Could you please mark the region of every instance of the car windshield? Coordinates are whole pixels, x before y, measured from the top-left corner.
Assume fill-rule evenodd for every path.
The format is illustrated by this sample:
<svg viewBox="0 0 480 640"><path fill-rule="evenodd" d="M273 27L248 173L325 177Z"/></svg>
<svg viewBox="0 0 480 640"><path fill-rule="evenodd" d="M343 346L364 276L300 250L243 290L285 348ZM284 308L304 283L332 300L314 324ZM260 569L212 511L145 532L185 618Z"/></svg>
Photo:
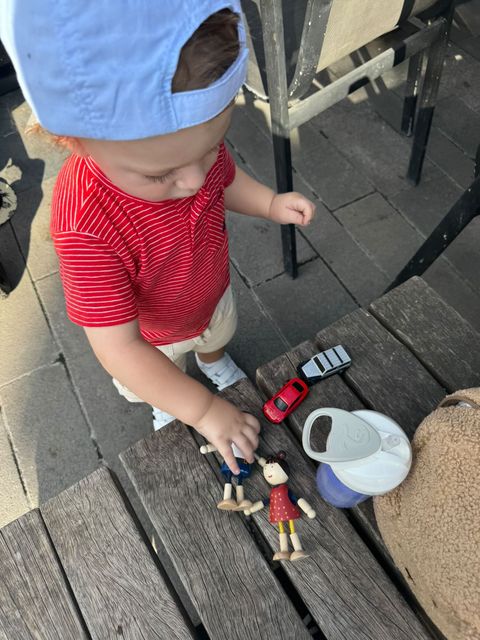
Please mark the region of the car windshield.
<svg viewBox="0 0 480 640"><path fill-rule="evenodd" d="M275 406L279 409L279 410L284 411L288 408L288 405L280 398L276 398L274 401Z"/></svg>

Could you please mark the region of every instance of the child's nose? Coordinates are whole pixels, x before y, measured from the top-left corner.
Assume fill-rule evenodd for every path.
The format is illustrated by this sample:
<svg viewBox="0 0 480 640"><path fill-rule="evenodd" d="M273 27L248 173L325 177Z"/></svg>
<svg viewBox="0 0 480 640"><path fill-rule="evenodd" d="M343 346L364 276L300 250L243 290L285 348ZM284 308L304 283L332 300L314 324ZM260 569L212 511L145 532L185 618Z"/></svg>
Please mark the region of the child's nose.
<svg viewBox="0 0 480 640"><path fill-rule="evenodd" d="M181 174L177 180L177 186L188 191L197 192L202 186L206 177L206 172L201 163L182 168Z"/></svg>

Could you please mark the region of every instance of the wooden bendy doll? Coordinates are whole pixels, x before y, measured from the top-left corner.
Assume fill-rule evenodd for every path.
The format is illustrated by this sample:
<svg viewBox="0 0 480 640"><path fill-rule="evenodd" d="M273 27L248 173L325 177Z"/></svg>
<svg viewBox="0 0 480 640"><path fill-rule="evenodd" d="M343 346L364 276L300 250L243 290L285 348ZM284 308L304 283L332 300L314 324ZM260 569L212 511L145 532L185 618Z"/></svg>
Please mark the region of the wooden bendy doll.
<svg viewBox="0 0 480 640"><path fill-rule="evenodd" d="M250 508L245 510L245 514L249 515L269 505L270 509L269 518L270 522L279 526L279 533L280 550L274 554L273 560L298 560L307 556L303 549L298 535L295 531L294 521L301 517L300 507L309 518L314 518L316 513L304 498L297 499L289 489L287 483L289 475L289 468L284 451L279 451L276 455L266 458L257 458L258 463L263 467L263 473L266 480L272 487L269 499L261 500L255 503ZM285 523L288 523L290 538L294 551L289 553L288 535L285 529Z"/></svg>
<svg viewBox="0 0 480 640"><path fill-rule="evenodd" d="M224 493L223 500L216 505L218 509L230 511L244 511L252 506L251 501L245 499L244 494L243 480L247 478L251 475L251 464L244 459L243 454L232 442L232 450L240 469L240 474L236 476L237 480L236 489L236 501L232 496L233 487L232 482L232 472L224 460L221 467L221 472L225 478ZM205 454L217 451L216 447L210 444L200 447L200 453Z"/></svg>

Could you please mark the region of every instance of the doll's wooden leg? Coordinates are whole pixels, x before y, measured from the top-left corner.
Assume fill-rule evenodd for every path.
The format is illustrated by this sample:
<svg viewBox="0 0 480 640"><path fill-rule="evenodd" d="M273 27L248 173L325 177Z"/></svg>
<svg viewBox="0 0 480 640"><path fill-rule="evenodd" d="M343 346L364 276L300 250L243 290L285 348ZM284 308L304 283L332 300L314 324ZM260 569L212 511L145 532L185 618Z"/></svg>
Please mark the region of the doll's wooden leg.
<svg viewBox="0 0 480 640"><path fill-rule="evenodd" d="M236 489L236 494L237 504L235 510L239 511L243 511L250 508L252 505L251 501L245 499L244 494L244 488L240 477Z"/></svg>
<svg viewBox="0 0 480 640"><path fill-rule="evenodd" d="M283 522L278 522L279 530L279 536L280 550L273 555L273 560L286 560L290 559L290 553L288 550L288 535L285 531Z"/></svg>
<svg viewBox="0 0 480 640"><path fill-rule="evenodd" d="M294 521L290 519L289 523L290 533L290 539L294 550L290 556L290 560L293 561L300 560L298 559L309 557L303 549L298 535L295 531L294 525Z"/></svg>
<svg viewBox="0 0 480 640"><path fill-rule="evenodd" d="M237 502L232 498L232 482L227 481L224 486L224 496L222 501L217 504L217 508L221 510L225 510L229 511L231 510L235 510L237 506Z"/></svg>

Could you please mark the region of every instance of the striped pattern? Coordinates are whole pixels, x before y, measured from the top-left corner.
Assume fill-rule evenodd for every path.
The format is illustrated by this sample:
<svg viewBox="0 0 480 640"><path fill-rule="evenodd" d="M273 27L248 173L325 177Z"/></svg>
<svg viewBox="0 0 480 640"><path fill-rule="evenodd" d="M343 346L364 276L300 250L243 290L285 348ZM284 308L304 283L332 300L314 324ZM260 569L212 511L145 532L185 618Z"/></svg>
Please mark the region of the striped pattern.
<svg viewBox="0 0 480 640"><path fill-rule="evenodd" d="M234 179L235 166L226 148L222 144L215 163L209 171L204 184L194 197L158 202L149 202L129 195L119 190L100 170L91 158L70 157L61 170L53 193L51 231L59 262L69 319L80 325L94 327L118 325L138 318L141 332L145 339L156 346L189 339L200 334L207 326L217 304L229 284L228 241L225 225L224 190Z"/></svg>

